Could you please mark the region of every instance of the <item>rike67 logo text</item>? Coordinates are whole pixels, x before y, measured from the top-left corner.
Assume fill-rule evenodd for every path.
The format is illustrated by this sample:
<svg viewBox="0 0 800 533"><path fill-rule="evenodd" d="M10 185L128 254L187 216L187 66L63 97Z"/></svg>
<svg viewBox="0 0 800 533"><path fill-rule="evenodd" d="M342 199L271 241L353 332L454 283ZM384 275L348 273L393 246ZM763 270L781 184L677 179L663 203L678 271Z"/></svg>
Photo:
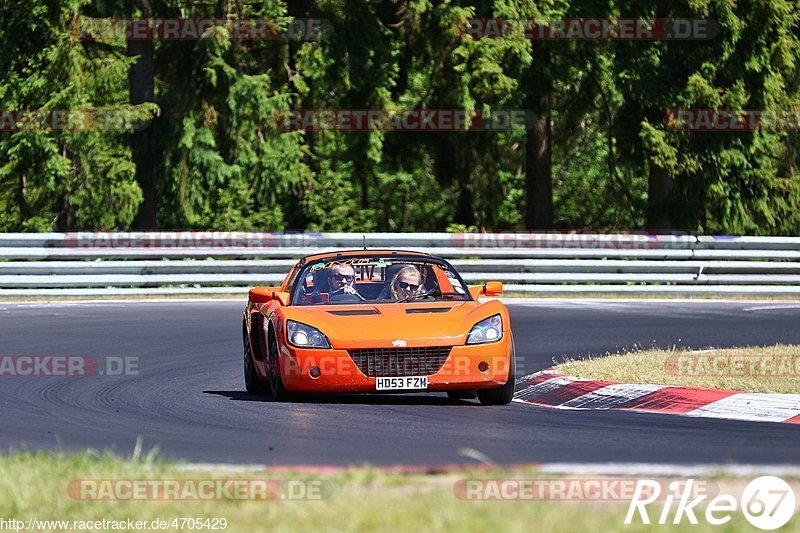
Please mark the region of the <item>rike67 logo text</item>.
<svg viewBox="0 0 800 533"><path fill-rule="evenodd" d="M709 500L707 494L698 495L694 487L695 480L689 479L683 484L677 481L669 483L667 495L661 495L661 485L655 480L639 480L625 519L625 524L630 524L638 518L643 524L681 524L685 520L694 525L699 524L698 515L710 525L722 525L728 523L735 513L741 512L752 525L763 530L772 530L780 528L791 520L795 510L796 502L795 492L787 482L780 478L772 476L764 476L751 481L744 489L739 499L729 494L720 494ZM652 506L657 500L664 502ZM704 513L699 509L704 505Z"/></svg>

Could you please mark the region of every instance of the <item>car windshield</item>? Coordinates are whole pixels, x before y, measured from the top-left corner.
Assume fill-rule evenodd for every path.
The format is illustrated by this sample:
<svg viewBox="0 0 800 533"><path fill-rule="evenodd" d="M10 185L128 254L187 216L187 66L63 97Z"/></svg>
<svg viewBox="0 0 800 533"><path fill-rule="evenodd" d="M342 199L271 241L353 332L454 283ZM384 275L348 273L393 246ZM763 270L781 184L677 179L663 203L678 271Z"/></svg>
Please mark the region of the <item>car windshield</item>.
<svg viewBox="0 0 800 533"><path fill-rule="evenodd" d="M295 279L292 291L292 305L324 305L373 303L398 303L418 301L466 301L471 300L467 286L456 271L444 261L431 258L390 255L372 256L339 256L309 262Z"/></svg>

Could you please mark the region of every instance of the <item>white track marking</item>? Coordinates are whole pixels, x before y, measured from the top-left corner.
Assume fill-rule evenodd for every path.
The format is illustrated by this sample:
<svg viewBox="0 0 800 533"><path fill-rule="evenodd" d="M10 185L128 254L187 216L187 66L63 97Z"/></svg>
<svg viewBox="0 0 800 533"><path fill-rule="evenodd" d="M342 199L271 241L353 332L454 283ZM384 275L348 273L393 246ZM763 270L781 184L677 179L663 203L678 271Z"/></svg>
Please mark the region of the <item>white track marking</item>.
<svg viewBox="0 0 800 533"><path fill-rule="evenodd" d="M796 309L800 309L800 304L795 305L777 305L763 306L747 307L742 310L746 312L768 310Z"/></svg>
<svg viewBox="0 0 800 533"><path fill-rule="evenodd" d="M555 376L559 376L563 375L558 370L552 369L547 369L541 371L526 375L516 380L517 383L523 382L534 378L540 375L551 374Z"/></svg>
<svg viewBox="0 0 800 533"><path fill-rule="evenodd" d="M635 399L659 390L665 387L664 385L632 384L612 384L588 393L567 402L562 405L566 407L602 409L613 408Z"/></svg>
<svg viewBox="0 0 800 533"><path fill-rule="evenodd" d="M578 381L590 381L583 378L560 376L526 387L521 390L515 392L515 396L520 398L524 396L544 394L554 390Z"/></svg>
<svg viewBox="0 0 800 533"><path fill-rule="evenodd" d="M800 414L800 394L775 394L737 393L688 412L685 416L706 417L755 421L783 422Z"/></svg>

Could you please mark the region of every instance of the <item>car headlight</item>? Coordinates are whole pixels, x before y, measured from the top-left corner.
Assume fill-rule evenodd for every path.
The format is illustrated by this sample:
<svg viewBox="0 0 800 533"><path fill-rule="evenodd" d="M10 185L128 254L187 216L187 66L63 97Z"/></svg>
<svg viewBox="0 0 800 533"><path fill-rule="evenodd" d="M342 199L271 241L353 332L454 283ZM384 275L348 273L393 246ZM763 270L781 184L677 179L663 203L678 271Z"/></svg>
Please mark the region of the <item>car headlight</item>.
<svg viewBox="0 0 800 533"><path fill-rule="evenodd" d="M484 343L495 342L502 339L503 333L502 320L500 315L496 314L476 324L472 329L467 338L467 344L480 344Z"/></svg>
<svg viewBox="0 0 800 533"><path fill-rule="evenodd" d="M303 348L331 348L329 341L324 334L317 329L308 325L290 320L287 320L287 336L290 344L296 347Z"/></svg>

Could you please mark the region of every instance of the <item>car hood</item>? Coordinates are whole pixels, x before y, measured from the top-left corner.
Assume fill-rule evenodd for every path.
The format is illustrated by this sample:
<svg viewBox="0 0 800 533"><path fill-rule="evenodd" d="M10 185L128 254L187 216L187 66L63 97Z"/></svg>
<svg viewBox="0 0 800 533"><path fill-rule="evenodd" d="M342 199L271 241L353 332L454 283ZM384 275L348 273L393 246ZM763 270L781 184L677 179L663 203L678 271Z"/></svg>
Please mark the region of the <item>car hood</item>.
<svg viewBox="0 0 800 533"><path fill-rule="evenodd" d="M284 317L315 327L325 334L333 348L341 349L371 347L377 348L392 347L446 346L463 345L469 332L476 323L499 312L504 315L504 328L509 328L504 306L498 301L470 302L427 302L372 304L308 306L295 306L283 308Z"/></svg>

